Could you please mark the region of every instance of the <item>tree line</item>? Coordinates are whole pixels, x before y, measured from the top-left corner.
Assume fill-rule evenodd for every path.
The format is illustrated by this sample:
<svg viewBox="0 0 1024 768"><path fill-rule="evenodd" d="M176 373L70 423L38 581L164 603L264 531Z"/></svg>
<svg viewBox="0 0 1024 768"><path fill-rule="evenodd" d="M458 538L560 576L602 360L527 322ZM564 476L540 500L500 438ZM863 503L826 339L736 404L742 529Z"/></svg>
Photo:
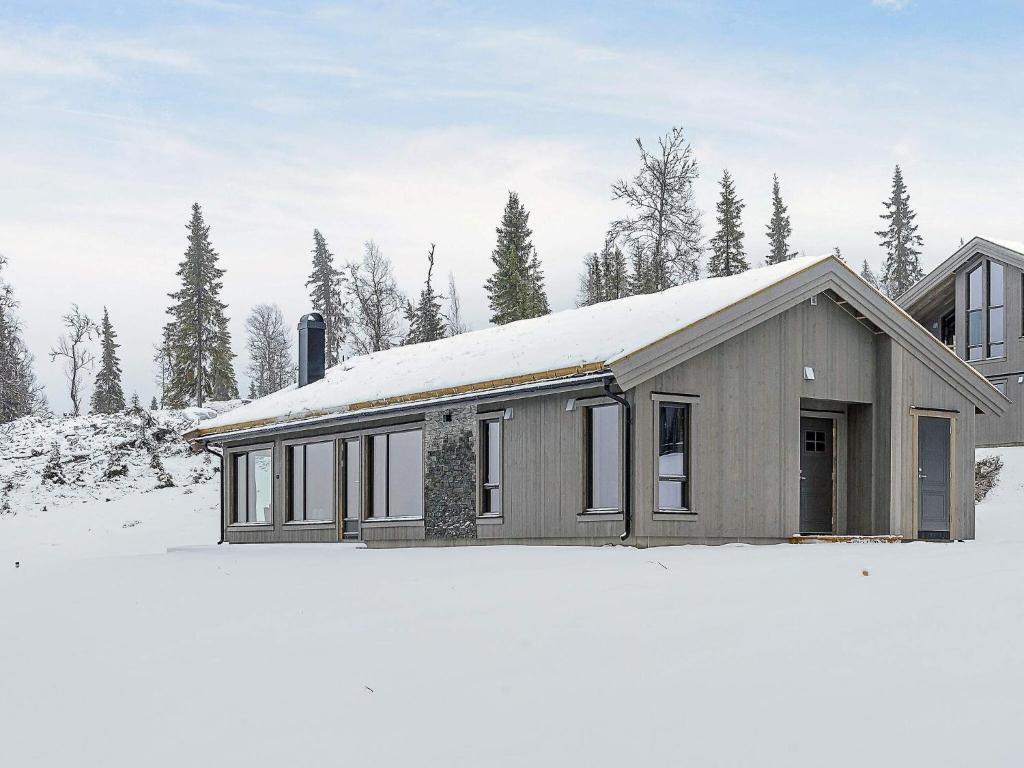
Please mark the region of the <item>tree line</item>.
<svg viewBox="0 0 1024 768"><path fill-rule="evenodd" d="M745 205L727 168L720 178L714 233L705 243L702 216L693 192L699 165L681 127L675 127L649 147L636 138L640 162L635 177L611 184L611 199L623 202L626 215L609 223L601 250L584 255L577 299L580 306L660 291L703 277L733 276L750 268L742 219ZM425 249L426 274L419 293L409 299L398 286L392 263L373 240L365 242L361 259L340 264L320 229L313 229L308 291L311 308L325 317L327 367L340 363L346 355L368 354L400 345L433 341L468 331L452 272L443 290L435 286L435 243ZM226 304L220 300L224 274L199 202L194 204L186 228L186 249L177 271L179 289L169 294L168 320L154 349L156 393L149 407L183 407L239 397ZM529 223L530 213L515 191L510 191L498 225L491 257L493 272L484 285L493 324L503 324L550 313L543 270ZM87 375L97 368L88 409L95 413L115 413L126 408L116 331L106 307L98 323L75 304L62 318L64 330L48 357L62 363L74 416L84 410ZM886 255L881 276L876 278L865 259L860 274L865 280L894 299L924 276L919 261L922 243L902 171L897 164L881 218L885 225L875 233ZM46 398L33 373L34 359L24 343L12 287L4 279L5 259L0 254L0 423L48 410ZM297 374L289 325L277 304L260 304L252 308L245 322L250 399L265 396L293 384ZM775 265L798 255L790 246L793 230L777 174L772 176L771 215L765 229L764 262ZM137 393L129 406L141 408Z"/></svg>
<svg viewBox="0 0 1024 768"><path fill-rule="evenodd" d="M641 168L634 178L613 183L611 198L624 202L630 214L610 223L601 249L584 256L576 304L584 306L633 295L657 292L702 277L722 277L738 274L750 268L742 219L745 204L728 169L723 170L715 210L715 233L704 243L702 215L695 202L694 184L699 175L697 162L681 127L674 127L651 148L636 138ZM895 167L890 197L883 202L885 227L876 233L886 254L881 277L876 276L865 259L859 272L866 281L892 298L898 297L924 276L919 260L922 241L899 165ZM771 215L765 228L766 246L763 261L771 266L798 255L790 246L793 228L777 174L772 176ZM838 245L832 253L842 259Z"/></svg>

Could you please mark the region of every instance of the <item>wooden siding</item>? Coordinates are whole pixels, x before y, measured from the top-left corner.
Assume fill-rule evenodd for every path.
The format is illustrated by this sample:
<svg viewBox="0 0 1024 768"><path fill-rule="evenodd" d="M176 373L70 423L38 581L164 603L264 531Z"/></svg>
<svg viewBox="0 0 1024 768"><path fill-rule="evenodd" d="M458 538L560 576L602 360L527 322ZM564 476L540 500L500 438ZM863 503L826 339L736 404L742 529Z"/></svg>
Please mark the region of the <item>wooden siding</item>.
<svg viewBox="0 0 1024 768"><path fill-rule="evenodd" d="M876 336L830 300L820 297L816 307L805 301L718 346L637 386L635 449L637 459L634 528L639 539L680 536L709 539L779 540L799 531L799 440L801 403L813 401L870 402L874 399ZM693 514L669 516L656 513L652 479L655 468L655 413L651 393L699 396L691 414L691 493ZM814 368L814 381L802 379L805 365Z"/></svg>
<svg viewBox="0 0 1024 768"><path fill-rule="evenodd" d="M553 394L517 401L514 405L512 418L503 422L502 436L504 453L503 482L503 514L500 523L491 521L477 526L477 536L481 539L521 540L538 538L553 539L609 539L619 536L623 527L622 515L584 515L584 404L579 404L571 411L565 411L569 394Z"/></svg>

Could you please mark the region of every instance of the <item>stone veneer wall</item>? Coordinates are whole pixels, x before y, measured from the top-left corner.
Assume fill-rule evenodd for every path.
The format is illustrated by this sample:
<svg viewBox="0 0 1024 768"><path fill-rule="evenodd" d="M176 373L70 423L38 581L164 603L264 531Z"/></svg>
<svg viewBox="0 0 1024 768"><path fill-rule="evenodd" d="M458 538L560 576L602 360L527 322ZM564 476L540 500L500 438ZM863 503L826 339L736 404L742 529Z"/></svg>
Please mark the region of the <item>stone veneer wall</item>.
<svg viewBox="0 0 1024 768"><path fill-rule="evenodd" d="M425 534L426 538L476 538L476 478L477 470L476 447L476 408L471 405L444 409L427 413L425 417L424 430L426 461L424 484L424 512ZM451 420L445 421L445 414L450 414Z"/></svg>

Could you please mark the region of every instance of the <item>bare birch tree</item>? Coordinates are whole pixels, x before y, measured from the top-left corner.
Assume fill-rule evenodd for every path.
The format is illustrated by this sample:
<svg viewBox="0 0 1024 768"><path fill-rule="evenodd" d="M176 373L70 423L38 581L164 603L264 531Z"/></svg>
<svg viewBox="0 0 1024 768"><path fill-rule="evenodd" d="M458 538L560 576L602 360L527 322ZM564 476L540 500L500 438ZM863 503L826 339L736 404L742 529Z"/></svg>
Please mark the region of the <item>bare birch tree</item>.
<svg viewBox="0 0 1024 768"><path fill-rule="evenodd" d="M700 213L696 205L693 185L698 176L697 163L680 127L674 127L668 134L658 139L658 148L653 152L646 149L641 139L635 139L641 155L641 169L632 181L619 180L612 187L613 200L624 200L631 210L631 215L613 222L610 234L613 239L624 241L628 251L633 254L634 271L643 270L644 274L633 274L634 293L659 291L677 284L694 280L699 277L702 236Z"/></svg>
<svg viewBox="0 0 1024 768"><path fill-rule="evenodd" d="M252 309L246 321L246 326L249 358L248 373L252 382L250 393L256 397L262 397L282 389L292 383L295 378L295 367L292 356L292 342L281 309L275 304L259 304Z"/></svg>
<svg viewBox="0 0 1024 768"><path fill-rule="evenodd" d="M449 271L448 279L447 310L445 314L445 319L448 335L453 336L467 332L469 328L462 315L461 308L461 300L457 291L454 273Z"/></svg>
<svg viewBox="0 0 1024 768"><path fill-rule="evenodd" d="M391 262L372 240L365 244L364 258L360 263L348 265L353 309L350 342L355 354L366 354L390 348L400 343L401 335L401 317L406 301L395 281Z"/></svg>
<svg viewBox="0 0 1024 768"><path fill-rule="evenodd" d="M76 416L80 415L83 396L82 381L84 373L92 369L96 358L95 353L87 346L97 331L96 323L81 311L77 304L73 304L70 312L62 317L66 331L58 340L57 344L49 353L50 361L63 358L65 375L69 388L69 395L72 405L72 415Z"/></svg>

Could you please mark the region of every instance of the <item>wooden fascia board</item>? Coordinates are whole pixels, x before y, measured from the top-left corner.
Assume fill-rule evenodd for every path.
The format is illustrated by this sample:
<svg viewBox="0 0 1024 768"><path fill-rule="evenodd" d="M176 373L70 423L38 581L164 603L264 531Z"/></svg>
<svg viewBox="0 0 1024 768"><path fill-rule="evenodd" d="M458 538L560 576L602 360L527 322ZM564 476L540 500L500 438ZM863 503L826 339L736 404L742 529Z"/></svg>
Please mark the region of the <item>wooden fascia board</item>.
<svg viewBox="0 0 1024 768"><path fill-rule="evenodd" d="M198 428L184 434L184 439L191 443L214 436L267 427L286 427L299 425L322 417L350 415L394 406L421 403L434 403L440 406L445 398L475 394L483 397L492 391L510 387L568 379L573 376L598 373L607 368L602 362L594 362L540 372L513 376L499 379L426 391L413 394L360 402L346 406L310 411L291 418L271 417L206 428Z"/></svg>

